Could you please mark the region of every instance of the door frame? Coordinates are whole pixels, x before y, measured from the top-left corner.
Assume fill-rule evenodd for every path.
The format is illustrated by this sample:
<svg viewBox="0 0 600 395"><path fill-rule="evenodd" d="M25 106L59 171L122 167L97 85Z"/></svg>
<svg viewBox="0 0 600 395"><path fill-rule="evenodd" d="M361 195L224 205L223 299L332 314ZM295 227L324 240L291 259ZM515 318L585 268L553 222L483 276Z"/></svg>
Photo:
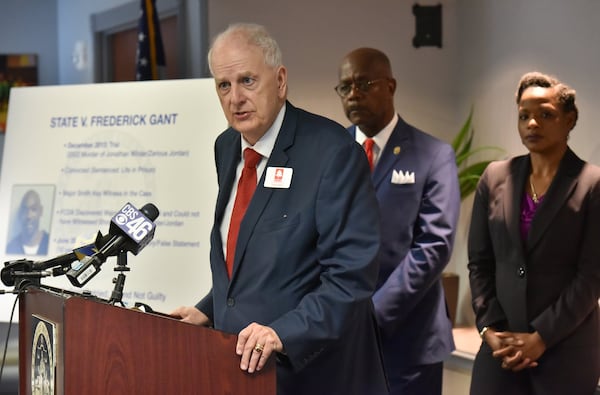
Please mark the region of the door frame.
<svg viewBox="0 0 600 395"><path fill-rule="evenodd" d="M109 49L109 39L112 34L137 27L140 13L139 1L135 1L100 12L91 15L91 24L93 35L94 67L94 81L98 83L112 81L112 70L110 66L112 62L112 56ZM187 41L186 28L187 17L184 0L159 0L156 5L156 9L159 19L173 16L177 17L177 48L178 78L190 78L189 63L186 58Z"/></svg>

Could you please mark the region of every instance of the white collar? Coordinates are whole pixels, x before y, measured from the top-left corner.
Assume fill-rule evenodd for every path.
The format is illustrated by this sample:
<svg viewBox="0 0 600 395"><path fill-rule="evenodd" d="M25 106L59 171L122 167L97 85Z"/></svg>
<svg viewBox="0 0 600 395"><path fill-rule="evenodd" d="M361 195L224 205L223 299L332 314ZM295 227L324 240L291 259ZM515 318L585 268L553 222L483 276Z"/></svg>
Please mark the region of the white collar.
<svg viewBox="0 0 600 395"><path fill-rule="evenodd" d="M397 113L395 113L391 121L380 131L373 137L373 139L379 150L379 152L383 152L385 146L398 122L399 117ZM368 137L363 133L357 125L355 139L361 146Z"/></svg>

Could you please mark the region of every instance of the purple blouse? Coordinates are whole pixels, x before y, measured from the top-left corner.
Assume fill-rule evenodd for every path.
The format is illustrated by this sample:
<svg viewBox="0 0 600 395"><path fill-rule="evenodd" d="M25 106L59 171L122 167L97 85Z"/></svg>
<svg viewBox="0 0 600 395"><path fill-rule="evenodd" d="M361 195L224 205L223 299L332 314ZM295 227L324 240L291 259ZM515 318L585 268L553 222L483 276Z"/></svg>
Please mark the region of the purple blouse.
<svg viewBox="0 0 600 395"><path fill-rule="evenodd" d="M533 218L538 207L544 199L544 196L540 196L538 199L538 203L534 203L531 197L525 192L522 200L521 209L521 215L520 228L522 241L525 243L527 239L531 224Z"/></svg>

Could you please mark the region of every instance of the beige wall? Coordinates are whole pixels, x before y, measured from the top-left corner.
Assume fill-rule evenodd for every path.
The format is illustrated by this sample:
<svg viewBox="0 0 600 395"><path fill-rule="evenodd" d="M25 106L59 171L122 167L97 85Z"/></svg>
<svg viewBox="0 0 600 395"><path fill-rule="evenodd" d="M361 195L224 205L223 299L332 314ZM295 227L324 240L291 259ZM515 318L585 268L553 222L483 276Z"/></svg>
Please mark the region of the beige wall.
<svg viewBox="0 0 600 395"><path fill-rule="evenodd" d="M265 25L280 44L289 73L290 98L295 105L327 116L345 125L349 124L342 111L340 102L333 89L337 82L337 70L339 62L346 53L357 47L368 46L380 49L389 55L398 84L396 100L398 112L407 120L443 139L450 140L459 127L466 114L456 114L456 86L455 81L457 48L456 37L456 12L454 0L434 1L420 1L419 5L442 5L443 48L425 47L416 50L411 44L415 33L415 18L412 12L413 1L379 0L373 2L338 0L306 0L295 2L286 2L275 0L232 1L210 0L209 5L209 29L211 37L234 22L252 22Z"/></svg>

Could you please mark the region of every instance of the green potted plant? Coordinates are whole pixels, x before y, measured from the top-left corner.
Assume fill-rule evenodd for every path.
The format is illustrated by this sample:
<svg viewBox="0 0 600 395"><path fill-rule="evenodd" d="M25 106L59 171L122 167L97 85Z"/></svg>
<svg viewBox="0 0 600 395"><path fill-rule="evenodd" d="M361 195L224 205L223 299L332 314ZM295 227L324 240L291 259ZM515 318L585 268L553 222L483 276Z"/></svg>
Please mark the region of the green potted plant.
<svg viewBox="0 0 600 395"><path fill-rule="evenodd" d="M469 164L469 160L476 154L486 151L490 151L505 152L501 148L488 146L472 148L474 132L472 125L473 108L472 107L463 126L453 140L451 144L455 152L457 165L461 200L464 200L468 196L475 191L478 181L486 167L494 159L484 160L480 160ZM458 273L445 271L442 274L442 281L448 305L450 317L453 327L456 323L456 317L458 305L459 281Z"/></svg>
<svg viewBox="0 0 600 395"><path fill-rule="evenodd" d="M487 166L492 160L481 160L470 164L468 160L474 155L484 151L488 151L492 150L502 152L502 148L487 146L472 148L472 143L474 135L474 130L472 126L472 121L473 109L471 108L467 119L458 134L456 135L451 144L455 152L458 171L458 175L460 188L461 200L466 198L475 190L478 181L481 175Z"/></svg>

